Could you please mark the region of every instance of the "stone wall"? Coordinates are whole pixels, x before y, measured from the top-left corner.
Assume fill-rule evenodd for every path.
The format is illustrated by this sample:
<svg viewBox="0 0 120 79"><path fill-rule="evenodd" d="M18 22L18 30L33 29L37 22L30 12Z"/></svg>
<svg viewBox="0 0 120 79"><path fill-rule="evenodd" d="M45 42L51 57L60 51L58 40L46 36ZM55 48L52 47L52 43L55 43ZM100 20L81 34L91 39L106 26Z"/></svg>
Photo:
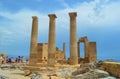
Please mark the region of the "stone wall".
<svg viewBox="0 0 120 79"><path fill-rule="evenodd" d="M97 51L96 46L96 42L89 42L89 55L88 60L89 58L89 63L93 63L96 62L97 58Z"/></svg>
<svg viewBox="0 0 120 79"><path fill-rule="evenodd" d="M38 43L38 53L36 54L37 62L38 63L44 62L42 61L44 60L48 60L48 43ZM64 54L65 56L64 51L57 49L56 48L55 57L56 62L57 61L64 60Z"/></svg>
<svg viewBox="0 0 120 79"><path fill-rule="evenodd" d="M64 58L64 52L60 50L57 50L55 56L57 61L65 59Z"/></svg>
<svg viewBox="0 0 120 79"><path fill-rule="evenodd" d="M38 54L37 62L39 62L39 63L43 61L45 58L47 61L48 55L48 44L46 43L38 43L38 51L37 56Z"/></svg>
<svg viewBox="0 0 120 79"><path fill-rule="evenodd" d="M45 43L43 45L43 52L42 59L46 59L44 60L48 59L48 45L49 44Z"/></svg>
<svg viewBox="0 0 120 79"><path fill-rule="evenodd" d="M120 63L114 62L104 62L102 65L102 69L108 72L112 75L118 78L119 79L120 79Z"/></svg>

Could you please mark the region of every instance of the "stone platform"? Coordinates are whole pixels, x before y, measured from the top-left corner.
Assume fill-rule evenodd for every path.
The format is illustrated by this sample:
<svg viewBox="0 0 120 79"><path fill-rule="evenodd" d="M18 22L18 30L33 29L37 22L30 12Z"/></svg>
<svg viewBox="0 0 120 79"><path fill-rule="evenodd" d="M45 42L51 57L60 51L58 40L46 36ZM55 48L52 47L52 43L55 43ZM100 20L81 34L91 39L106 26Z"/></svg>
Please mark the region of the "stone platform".
<svg viewBox="0 0 120 79"><path fill-rule="evenodd" d="M67 67L74 68L79 68L80 67L79 63L78 65L72 65L66 64L64 65L56 64L52 66L48 66L47 64L37 64L35 65L30 65L26 66L23 70L30 70L31 72L44 71L54 71L60 68L69 68Z"/></svg>

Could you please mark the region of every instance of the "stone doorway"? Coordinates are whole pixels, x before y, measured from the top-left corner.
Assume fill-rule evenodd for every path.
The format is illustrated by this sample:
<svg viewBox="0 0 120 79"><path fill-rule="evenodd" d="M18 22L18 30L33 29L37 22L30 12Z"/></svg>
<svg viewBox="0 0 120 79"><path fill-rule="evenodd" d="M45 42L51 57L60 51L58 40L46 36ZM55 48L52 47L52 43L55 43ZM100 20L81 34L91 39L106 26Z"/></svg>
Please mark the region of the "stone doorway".
<svg viewBox="0 0 120 79"><path fill-rule="evenodd" d="M78 41L77 43L78 45L78 63L84 62L88 62L89 53L88 52L88 40L86 36L85 37L81 37ZM81 53L80 50L81 46L80 48L81 45L79 44L83 43L84 45L84 57L81 58L80 53Z"/></svg>
<svg viewBox="0 0 120 79"><path fill-rule="evenodd" d="M80 48L79 52L80 56L78 57L83 58L85 58L85 47L84 42L80 42L79 45L79 50Z"/></svg>

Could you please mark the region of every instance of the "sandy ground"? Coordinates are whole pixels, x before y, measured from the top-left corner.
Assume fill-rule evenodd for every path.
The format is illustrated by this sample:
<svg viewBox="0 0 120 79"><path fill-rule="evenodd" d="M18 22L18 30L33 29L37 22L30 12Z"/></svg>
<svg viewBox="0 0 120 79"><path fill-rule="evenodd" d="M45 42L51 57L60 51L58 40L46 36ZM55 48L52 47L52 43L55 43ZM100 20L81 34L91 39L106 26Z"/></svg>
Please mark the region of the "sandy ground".
<svg viewBox="0 0 120 79"><path fill-rule="evenodd" d="M30 79L30 77L24 75L24 71L18 70L19 69L11 70L1 70L0 68L0 75L9 77L9 79Z"/></svg>

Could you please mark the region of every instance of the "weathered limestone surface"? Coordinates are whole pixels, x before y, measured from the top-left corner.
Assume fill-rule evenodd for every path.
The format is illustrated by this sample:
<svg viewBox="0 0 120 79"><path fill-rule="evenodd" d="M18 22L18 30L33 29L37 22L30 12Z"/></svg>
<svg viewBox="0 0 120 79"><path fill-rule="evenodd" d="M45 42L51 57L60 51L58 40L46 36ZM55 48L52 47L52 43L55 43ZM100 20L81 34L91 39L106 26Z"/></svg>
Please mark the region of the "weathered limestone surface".
<svg viewBox="0 0 120 79"><path fill-rule="evenodd" d="M88 51L89 47L88 44L88 40L86 36L84 37L82 37L79 39L77 45L78 43L78 56L80 59L80 45L79 45L82 41L84 44L84 48L85 54L85 58L88 59L89 55L89 49Z"/></svg>
<svg viewBox="0 0 120 79"><path fill-rule="evenodd" d="M48 44L46 43L38 43L38 57L37 62L40 63L44 61L44 59L47 63L48 55Z"/></svg>
<svg viewBox="0 0 120 79"><path fill-rule="evenodd" d="M76 35L77 37L76 30L76 19L77 13L75 12L71 13L69 13L70 19L70 64L73 65L78 64L78 55L77 48L77 44Z"/></svg>
<svg viewBox="0 0 120 79"><path fill-rule="evenodd" d="M87 37L85 37L85 58L88 58L89 56L89 45Z"/></svg>
<svg viewBox="0 0 120 79"><path fill-rule="evenodd" d="M88 63L92 63L96 62L97 58L97 57L96 53L97 55L96 50L97 52L96 47L96 42L88 42L87 36L83 36L85 37L81 37L78 41L77 43L78 45L78 59L79 57L78 61L79 63L84 62ZM85 57L84 58L80 58L80 45L79 45L82 41L84 44Z"/></svg>
<svg viewBox="0 0 120 79"><path fill-rule="evenodd" d="M89 42L89 63L93 63L96 62L97 58L96 53L97 49L96 51L96 42Z"/></svg>
<svg viewBox="0 0 120 79"><path fill-rule="evenodd" d="M55 60L58 61L64 60L64 52L60 50L56 50L55 55Z"/></svg>
<svg viewBox="0 0 120 79"><path fill-rule="evenodd" d="M30 65L38 63L37 62L37 58L36 60L37 56L37 49L38 35L38 17L37 16L33 16L32 19L33 19L32 22L32 28L31 39L30 52Z"/></svg>
<svg viewBox="0 0 120 79"><path fill-rule="evenodd" d="M47 64L48 58L48 43L38 43L38 50L36 51L38 51L37 55L34 55L38 58L36 58L37 60L37 64L35 65L45 63ZM55 60L58 61L65 61L65 57L64 52L63 50L56 49L55 56ZM32 56L34 56L33 54Z"/></svg>
<svg viewBox="0 0 120 79"><path fill-rule="evenodd" d="M116 62L105 62L103 63L102 64L102 69L108 72L112 75L116 77L118 78L116 79L120 79L120 63Z"/></svg>
<svg viewBox="0 0 120 79"><path fill-rule="evenodd" d="M55 36L56 38L55 34L56 36L55 29L56 26L55 23L56 25L55 20L57 18L55 14L50 14L48 15L50 20L49 23L49 34L48 47L48 65L54 65L55 63L55 59L56 45L56 41Z"/></svg>
<svg viewBox="0 0 120 79"><path fill-rule="evenodd" d="M64 59L66 59L66 45L67 44L63 43L63 47Z"/></svg>
<svg viewBox="0 0 120 79"><path fill-rule="evenodd" d="M32 19L33 19L32 26L31 40L30 49L30 65L34 65L39 64L44 61L47 62L48 65L53 65L57 62L60 61L58 62L66 61L66 45L67 44L63 43L63 51L59 50L56 49L56 32L55 30L56 26L56 22L55 24L56 18L57 18L55 14L50 14L48 15L50 20L49 23L49 34L48 45L47 43L43 44L45 43L38 43L38 20L37 16L33 16ZM70 57L68 61L69 61L68 63L72 65L76 65L81 62L92 63L96 62L97 58L96 51L96 43L94 42L88 42L87 36L83 37L81 37L77 42L76 23L76 19L77 13L75 12L71 12L73 13L69 13L70 19ZM80 42L84 42L85 57L84 58L80 58L80 48L79 44Z"/></svg>

